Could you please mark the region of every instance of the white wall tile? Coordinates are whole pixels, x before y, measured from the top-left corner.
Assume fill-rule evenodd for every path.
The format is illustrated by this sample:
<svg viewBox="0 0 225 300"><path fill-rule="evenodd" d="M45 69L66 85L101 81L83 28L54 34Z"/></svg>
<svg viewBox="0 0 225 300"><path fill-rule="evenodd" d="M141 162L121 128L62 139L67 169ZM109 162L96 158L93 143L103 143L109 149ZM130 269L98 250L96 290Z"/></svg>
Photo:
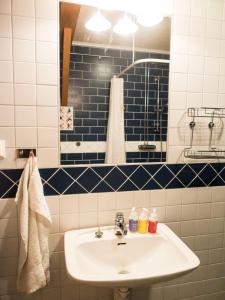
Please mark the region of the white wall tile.
<svg viewBox="0 0 225 300"><path fill-rule="evenodd" d="M13 67L12 62L4 61L0 61L0 82L2 82L11 83L13 80Z"/></svg>
<svg viewBox="0 0 225 300"><path fill-rule="evenodd" d="M187 107L200 107L202 104L202 93L188 93L187 98Z"/></svg>
<svg viewBox="0 0 225 300"><path fill-rule="evenodd" d="M33 17L34 15L34 0L12 0L12 14L15 15L20 16L24 16Z"/></svg>
<svg viewBox="0 0 225 300"><path fill-rule="evenodd" d="M13 57L14 61L21 62L35 62L35 42L30 40L28 40L14 39L13 44Z"/></svg>
<svg viewBox="0 0 225 300"><path fill-rule="evenodd" d="M73 214L73 213L71 214L61 214L60 217L60 232L64 232L69 230L78 229L79 225L79 215L77 214Z"/></svg>
<svg viewBox="0 0 225 300"><path fill-rule="evenodd" d="M190 35L193 36L198 36L203 37L205 35L206 27L206 20L205 18L193 17L190 20Z"/></svg>
<svg viewBox="0 0 225 300"><path fill-rule="evenodd" d="M0 56L0 60L12 60L12 39L6 38L0 38L0 50L1 48Z"/></svg>
<svg viewBox="0 0 225 300"><path fill-rule="evenodd" d="M15 83L27 83L32 84L36 83L36 67L35 63L19 62L15 62L14 65L14 79Z"/></svg>
<svg viewBox="0 0 225 300"><path fill-rule="evenodd" d="M56 42L57 42L57 21L55 20L49 20L36 18L36 37L37 41Z"/></svg>
<svg viewBox="0 0 225 300"><path fill-rule="evenodd" d="M27 84L15 84L14 88L15 94L15 105L35 105L36 103L36 87L35 85Z"/></svg>
<svg viewBox="0 0 225 300"><path fill-rule="evenodd" d="M55 64L39 64L38 62L37 67L37 84L43 85L41 84L52 85L57 85L57 77L58 79L57 72L57 65Z"/></svg>
<svg viewBox="0 0 225 300"><path fill-rule="evenodd" d="M180 35L175 35L171 37L171 49L172 53L180 53L184 54L188 53L188 36Z"/></svg>
<svg viewBox="0 0 225 300"><path fill-rule="evenodd" d="M56 106L58 102L58 95L57 86L43 85L37 85L37 105L42 106Z"/></svg>
<svg viewBox="0 0 225 300"><path fill-rule="evenodd" d="M38 147L48 147L53 148L58 146L58 139L59 141L58 132L58 128L44 127L39 127L38 130Z"/></svg>
<svg viewBox="0 0 225 300"><path fill-rule="evenodd" d="M13 16L13 37L16 38L21 39L25 39L34 40L35 38L35 20L34 18L26 17L19 17L15 16L14 18Z"/></svg>
<svg viewBox="0 0 225 300"><path fill-rule="evenodd" d="M14 107L12 106L0 105L0 126L3 127L10 127L14 126Z"/></svg>
<svg viewBox="0 0 225 300"><path fill-rule="evenodd" d="M0 160L0 168L3 169L9 169L13 168L12 169L16 168L16 163L15 156L16 158L15 148L6 148L6 158L2 160Z"/></svg>
<svg viewBox="0 0 225 300"><path fill-rule="evenodd" d="M38 163L39 167L45 167L49 168L54 167L58 167L59 161L58 152L58 148L38 148Z"/></svg>
<svg viewBox="0 0 225 300"><path fill-rule="evenodd" d="M204 57L197 55L189 55L188 60L189 58L188 65L188 72L194 74L203 74L204 68Z"/></svg>
<svg viewBox="0 0 225 300"><path fill-rule="evenodd" d="M172 60L170 66L172 72L183 73L187 73L188 63L188 56L186 55L178 54L174 54L172 58Z"/></svg>
<svg viewBox="0 0 225 300"><path fill-rule="evenodd" d="M59 197L59 200L60 214L66 214L75 213L79 213L79 195L63 195Z"/></svg>
<svg viewBox="0 0 225 300"><path fill-rule="evenodd" d="M10 37L12 37L12 33L11 16L9 15L0 15L0 37L12 38Z"/></svg>
<svg viewBox="0 0 225 300"><path fill-rule="evenodd" d="M175 0L174 3L174 11L175 15L190 15L190 8L191 10L190 0Z"/></svg>
<svg viewBox="0 0 225 300"><path fill-rule="evenodd" d="M16 128L16 147L20 148L27 147L37 147L37 129L34 127L30 127L32 128L26 127L27 128L20 127L22 128Z"/></svg>
<svg viewBox="0 0 225 300"><path fill-rule="evenodd" d="M56 19L57 17L57 1L53 0L45 0L44 2L42 1L37 1L36 4L36 16L37 18L52 19Z"/></svg>
<svg viewBox="0 0 225 300"><path fill-rule="evenodd" d="M221 93L225 93L225 76L221 76L219 79L219 92Z"/></svg>
<svg viewBox="0 0 225 300"><path fill-rule="evenodd" d="M174 34L183 35L188 35L189 33L189 26L190 20L189 16L182 16L176 15L178 16L174 16L173 21L173 25L172 23L173 28L173 32Z"/></svg>
<svg viewBox="0 0 225 300"><path fill-rule="evenodd" d="M26 127L35 127L36 125L36 107L34 106L15 106L15 125L17 126Z"/></svg>
<svg viewBox="0 0 225 300"><path fill-rule="evenodd" d="M183 125L184 124L185 116L185 111L183 110L171 110L170 114L169 118L170 116L170 127L179 127Z"/></svg>
<svg viewBox="0 0 225 300"><path fill-rule="evenodd" d="M81 213L79 214L79 218L80 228L90 227L94 227L97 226L97 213L95 212L90 212L86 213Z"/></svg>
<svg viewBox="0 0 225 300"><path fill-rule="evenodd" d="M1 140L5 140L6 144L6 147L15 147L15 131L14 127L0 127L0 138Z"/></svg>
<svg viewBox="0 0 225 300"><path fill-rule="evenodd" d="M189 74L188 77L188 83L187 87L188 91L193 93L194 92L202 92L203 82L203 76L194 74Z"/></svg>
<svg viewBox="0 0 225 300"><path fill-rule="evenodd" d="M205 42L204 38L200 37L190 36L188 40L188 44L189 54L192 55L203 55L204 51Z"/></svg>
<svg viewBox="0 0 225 300"><path fill-rule="evenodd" d="M13 105L14 102L13 97L13 85L9 83L0 83L0 96L1 94L0 101L0 105L6 104L7 105Z"/></svg>
<svg viewBox="0 0 225 300"><path fill-rule="evenodd" d="M195 1L197 0L191 0L191 16L204 17L206 17L207 13L207 6L205 0L201 0Z"/></svg>
<svg viewBox="0 0 225 300"><path fill-rule="evenodd" d="M221 20L223 16L224 4L224 2L219 0L213 1L215 0L208 0L208 9L207 14L208 18L214 19Z"/></svg>
<svg viewBox="0 0 225 300"><path fill-rule="evenodd" d="M206 34L208 38L212 38L219 39L221 35L222 23L222 22L214 20L207 20L207 29Z"/></svg>
<svg viewBox="0 0 225 300"><path fill-rule="evenodd" d="M58 127L58 112L57 107L37 107L38 125L38 127Z"/></svg>
<svg viewBox="0 0 225 300"><path fill-rule="evenodd" d="M218 75L220 70L220 59L211 57L206 57L205 60L205 69L204 71L206 75Z"/></svg>
<svg viewBox="0 0 225 300"><path fill-rule="evenodd" d="M182 92L186 91L187 87L187 76L186 74L178 73L172 73L171 75L170 82L170 86L172 91Z"/></svg>
<svg viewBox="0 0 225 300"><path fill-rule="evenodd" d="M212 39L208 38L210 39L206 39L205 50L205 54L206 56L219 57L220 51L220 40L218 39Z"/></svg>
<svg viewBox="0 0 225 300"><path fill-rule="evenodd" d="M55 43L41 42L37 42L36 45L37 53L36 58L37 56L37 62L40 63L46 63L50 64L53 63L53 64L57 63L57 44Z"/></svg>
<svg viewBox="0 0 225 300"><path fill-rule="evenodd" d="M203 85L203 92L208 93L217 93L218 91L218 76L204 76Z"/></svg>
<svg viewBox="0 0 225 300"><path fill-rule="evenodd" d="M11 0L4 0L0 1L0 14L10 14L11 12Z"/></svg>
<svg viewBox="0 0 225 300"><path fill-rule="evenodd" d="M186 92L171 92L171 94L169 106L175 109L186 109L187 101L187 96Z"/></svg>
<svg viewBox="0 0 225 300"><path fill-rule="evenodd" d="M78 195L79 203L79 211L82 213L92 212L96 212L98 208L98 195L94 193L90 193L88 194L80 194Z"/></svg>

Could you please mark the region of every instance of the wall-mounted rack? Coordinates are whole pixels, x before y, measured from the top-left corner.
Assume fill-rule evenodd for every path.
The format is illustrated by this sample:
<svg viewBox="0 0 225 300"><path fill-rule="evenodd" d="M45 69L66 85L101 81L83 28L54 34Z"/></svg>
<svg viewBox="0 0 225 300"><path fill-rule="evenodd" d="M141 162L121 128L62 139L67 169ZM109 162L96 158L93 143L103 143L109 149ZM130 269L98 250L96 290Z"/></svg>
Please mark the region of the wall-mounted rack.
<svg viewBox="0 0 225 300"><path fill-rule="evenodd" d="M188 117L206 117L221 118L225 118L225 108L221 108L205 107L201 107L199 108L188 108Z"/></svg>
<svg viewBox="0 0 225 300"><path fill-rule="evenodd" d="M185 148L184 151L184 155L186 158L199 159L225 159L225 149L218 149L214 148L207 150L199 150L195 149Z"/></svg>
<svg viewBox="0 0 225 300"><path fill-rule="evenodd" d="M220 149L218 148L214 145L212 145L213 137L213 132L215 125L214 120L215 118L220 119L225 118L225 108L202 107L198 108L188 108L188 112L187 113L188 117L191 117L192 119L189 123L189 127L191 131L190 142L190 143L189 147L185 148L184 151L184 157L188 158L197 159L225 159L225 149ZM209 130L209 141L208 145L204 145L203 149L196 149L193 147L193 143L194 133L196 126L195 118L204 118L209 118L208 128Z"/></svg>

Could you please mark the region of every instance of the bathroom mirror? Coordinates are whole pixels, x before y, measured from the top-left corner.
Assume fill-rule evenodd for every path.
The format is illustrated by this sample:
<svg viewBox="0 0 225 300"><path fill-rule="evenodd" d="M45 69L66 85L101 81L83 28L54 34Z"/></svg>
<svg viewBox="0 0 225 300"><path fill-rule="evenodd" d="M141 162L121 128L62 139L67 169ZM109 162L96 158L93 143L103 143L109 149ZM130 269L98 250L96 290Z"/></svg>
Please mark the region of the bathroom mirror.
<svg viewBox="0 0 225 300"><path fill-rule="evenodd" d="M136 15L117 9L110 10L67 2L60 2L60 87L61 97L60 118L60 153L61 165L112 164L166 162L167 125L168 111L169 54L170 46L170 19L167 15L157 24L153 26L145 26L144 22L148 22L150 18L140 21ZM125 70L129 66L128 70L119 76L120 80L113 85L111 80ZM135 33L125 34L125 31L133 30L138 29ZM109 149L115 149L114 153L109 153ZM101 31L103 26L106 31ZM122 35L119 31L124 31Z"/></svg>

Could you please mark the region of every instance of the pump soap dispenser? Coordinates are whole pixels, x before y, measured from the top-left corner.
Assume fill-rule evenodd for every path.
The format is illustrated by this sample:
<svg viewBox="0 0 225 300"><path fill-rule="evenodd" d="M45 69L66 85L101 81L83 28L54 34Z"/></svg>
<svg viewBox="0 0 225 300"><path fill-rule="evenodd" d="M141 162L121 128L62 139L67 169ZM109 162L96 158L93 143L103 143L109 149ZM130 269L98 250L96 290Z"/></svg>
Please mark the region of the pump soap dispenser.
<svg viewBox="0 0 225 300"><path fill-rule="evenodd" d="M144 208L142 208L142 211L139 217L138 224L138 232L141 233L147 233L148 217L148 211L149 213L148 209Z"/></svg>

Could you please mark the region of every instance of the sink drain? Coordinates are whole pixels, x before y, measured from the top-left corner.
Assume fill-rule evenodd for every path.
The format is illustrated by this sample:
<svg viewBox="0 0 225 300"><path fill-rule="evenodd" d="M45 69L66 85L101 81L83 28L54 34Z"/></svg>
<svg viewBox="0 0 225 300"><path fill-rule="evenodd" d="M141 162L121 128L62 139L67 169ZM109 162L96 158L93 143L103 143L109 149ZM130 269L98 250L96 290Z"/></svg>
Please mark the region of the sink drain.
<svg viewBox="0 0 225 300"><path fill-rule="evenodd" d="M123 271L120 271L117 273L122 275L123 274L128 274L129 272L125 270L121 270Z"/></svg>

